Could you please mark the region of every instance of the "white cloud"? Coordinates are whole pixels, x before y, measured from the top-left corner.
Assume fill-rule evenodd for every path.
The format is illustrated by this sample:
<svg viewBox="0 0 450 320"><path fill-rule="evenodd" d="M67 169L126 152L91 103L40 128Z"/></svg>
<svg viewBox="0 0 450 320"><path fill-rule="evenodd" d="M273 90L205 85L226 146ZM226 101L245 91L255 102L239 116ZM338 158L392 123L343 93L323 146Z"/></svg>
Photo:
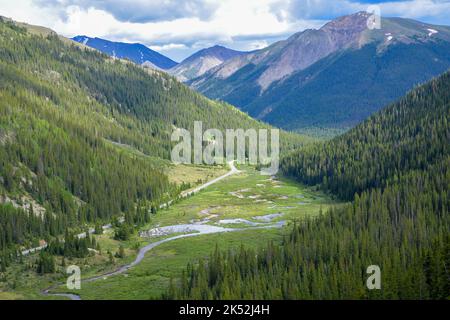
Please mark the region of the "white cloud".
<svg viewBox="0 0 450 320"><path fill-rule="evenodd" d="M427 22L438 24L450 24L450 1L446 0L416 0L412 1L392 2L380 4L382 15L393 16L423 20Z"/></svg>
<svg viewBox="0 0 450 320"><path fill-rule="evenodd" d="M199 49L210 45L221 44L233 47L236 37L247 37L246 41L241 39L238 46L240 50L255 50L255 41L259 41L260 48L262 39L254 40L261 35L267 36L293 33L296 25L292 22L280 20L271 10L271 4L276 0L233 0L221 1L215 0L189 1L190 5L185 5L175 14L167 14L165 21L161 13L155 18L148 12L148 21L140 22L129 22L144 20L133 17L129 14L129 19L117 16L122 9L130 13L130 8L140 11L157 11L154 3L162 3L160 13L172 7L175 2L169 0L152 2L152 5L145 5L144 1L139 0L127 1L126 5L117 0L107 3L103 1L71 0L34 0L15 0L13 6L10 1L0 0L0 14L10 16L15 19L46 26L66 36L85 35L106 38L112 40L128 42L141 42L149 46L159 48L169 54L173 51L181 56L183 50L190 53L191 49ZM208 14L197 14L200 2L204 2L204 7L209 8ZM180 14L184 9L185 15ZM39 2L40 8L35 4ZM311 26L305 21L305 25Z"/></svg>
<svg viewBox="0 0 450 320"><path fill-rule="evenodd" d="M432 23L443 23L450 24L450 0L411 0L373 1L341 0L329 1L331 0L279 0L272 3L272 10L280 20L315 19L332 19L339 16L360 11L366 11L371 4L379 5L382 16L393 16L416 19L425 19Z"/></svg>
<svg viewBox="0 0 450 320"><path fill-rule="evenodd" d="M150 46L151 49L157 51L165 51L177 49L183 49L187 48L187 46L183 44L169 43L171 44L167 44L158 46Z"/></svg>
<svg viewBox="0 0 450 320"><path fill-rule="evenodd" d="M102 10L108 12L114 16L117 20L125 22L135 22L140 23L160 21L168 21L186 17L199 17L202 19L209 19L218 7L217 1L211 0L185 0L181 1L177 0L88 0L34 0L35 3L42 7L60 8L60 16L65 17L65 13L64 8L71 6L76 6L84 10L93 9Z"/></svg>
<svg viewBox="0 0 450 320"><path fill-rule="evenodd" d="M84 35L100 37L115 41L140 42L158 49L176 60L180 60L193 51L216 44L222 44L238 50L254 50L307 28L317 28L333 17L367 9L368 4L347 0L203 0L176 1L172 0L130 0L126 1L116 0L0 0L0 15L5 15L17 20L48 27L66 36ZM382 15L408 17L418 19L424 18L431 22L450 23L450 2L433 0L391 1L380 4Z"/></svg>

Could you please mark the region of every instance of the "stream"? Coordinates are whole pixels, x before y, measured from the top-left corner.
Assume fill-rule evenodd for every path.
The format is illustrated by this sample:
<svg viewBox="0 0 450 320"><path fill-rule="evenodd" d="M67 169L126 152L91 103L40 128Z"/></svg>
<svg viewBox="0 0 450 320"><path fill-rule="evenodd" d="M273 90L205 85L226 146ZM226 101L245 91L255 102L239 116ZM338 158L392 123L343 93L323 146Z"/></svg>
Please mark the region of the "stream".
<svg viewBox="0 0 450 320"><path fill-rule="evenodd" d="M159 245L182 238L193 237L207 234L211 234L259 229L280 228L286 224L286 221L279 221L273 224L243 228L228 228L210 225L192 224L183 224L163 227L157 229L164 229L164 231L172 233L187 232L195 232L178 235L157 241L149 244L140 249L134 261L115 270L107 273L82 280L83 283L91 282L124 273L141 262L144 258L146 253ZM65 297L74 300L81 300L81 297L75 294L67 293L50 293L49 291L61 285L59 284L46 289L41 292L44 295L48 295Z"/></svg>

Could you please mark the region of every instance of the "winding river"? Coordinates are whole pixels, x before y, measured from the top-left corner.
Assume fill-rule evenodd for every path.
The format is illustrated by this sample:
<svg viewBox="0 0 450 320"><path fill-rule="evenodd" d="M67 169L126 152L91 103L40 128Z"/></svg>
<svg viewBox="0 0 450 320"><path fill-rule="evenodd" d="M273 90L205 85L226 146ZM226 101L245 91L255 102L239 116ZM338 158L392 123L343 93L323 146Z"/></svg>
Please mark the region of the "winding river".
<svg viewBox="0 0 450 320"><path fill-rule="evenodd" d="M281 228L285 223L285 221L280 221L276 223L242 228L229 228L204 224L187 224L168 226L162 228L171 229L171 233L184 232L188 229L190 233L182 234L160 240L149 244L140 249L134 261L129 264L120 267L116 270L81 280L85 283L91 282L124 273L141 262L144 258L146 253L161 244L183 238L199 236L201 235L249 230L275 228ZM204 184L186 192L182 193L181 197L186 197L195 193L213 184L218 182L227 177L240 172L234 165L234 161L229 162L230 169L227 173ZM72 300L81 300L81 297L75 294L69 293L50 293L50 291L62 285L63 284L57 284L41 291L41 294L48 296L52 296L65 297ZM169 202L166 206L170 204Z"/></svg>
<svg viewBox="0 0 450 320"><path fill-rule="evenodd" d="M81 280L85 283L91 282L124 273L141 262L144 258L146 253L159 245L172 241L183 238L200 236L200 235L242 231L259 229L280 228L285 225L286 221L280 221L273 224L255 227L237 228L229 228L207 225L185 224L181 225L167 226L175 229L188 227L193 231L198 231L194 233L183 234L163 239L147 245L140 249L134 261L113 271L92 277ZM41 293L45 295L59 296L68 298L72 300L81 300L81 297L75 294L67 293L50 293L51 290L63 284L58 284L44 290Z"/></svg>

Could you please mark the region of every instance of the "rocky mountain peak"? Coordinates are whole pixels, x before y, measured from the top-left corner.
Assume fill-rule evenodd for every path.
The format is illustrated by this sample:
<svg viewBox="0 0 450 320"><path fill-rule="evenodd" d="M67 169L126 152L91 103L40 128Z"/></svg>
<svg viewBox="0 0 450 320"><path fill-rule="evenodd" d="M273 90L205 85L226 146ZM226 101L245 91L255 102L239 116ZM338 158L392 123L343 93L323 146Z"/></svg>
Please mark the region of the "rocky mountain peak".
<svg viewBox="0 0 450 320"><path fill-rule="evenodd" d="M369 18L373 15L363 11L354 14L343 16L329 22L320 29L327 32L337 32L341 33L350 31L357 32L355 31L361 32L367 29L367 23Z"/></svg>
<svg viewBox="0 0 450 320"><path fill-rule="evenodd" d="M259 85L264 92L273 82L281 79L297 71L305 69L314 63L330 54L339 50L358 45L364 31L368 30L367 22L371 14L364 12L359 12L354 14L341 17L334 20L328 23L318 30L308 30L298 33L287 40L282 54L271 62L269 68L267 68L258 80Z"/></svg>
<svg viewBox="0 0 450 320"><path fill-rule="evenodd" d="M169 71L172 75L176 76L181 81L187 81L198 77L210 70L220 65L224 62L238 56L245 54L246 53L230 49L220 45L215 45L215 46L203 49L195 53L183 61L178 65Z"/></svg>

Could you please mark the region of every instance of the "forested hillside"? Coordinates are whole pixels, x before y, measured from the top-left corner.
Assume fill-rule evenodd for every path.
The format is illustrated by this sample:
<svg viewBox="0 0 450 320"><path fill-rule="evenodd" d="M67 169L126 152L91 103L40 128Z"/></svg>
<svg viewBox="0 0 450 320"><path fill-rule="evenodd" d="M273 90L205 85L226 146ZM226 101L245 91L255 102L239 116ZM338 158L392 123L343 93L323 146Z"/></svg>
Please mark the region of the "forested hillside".
<svg viewBox="0 0 450 320"><path fill-rule="evenodd" d="M317 217L299 222L280 247L270 244L257 252L243 248L239 252L213 253L208 261L188 266L179 283L172 283L167 298L220 299L232 298L255 299L349 299L372 298L395 299L448 299L450 295L450 214L450 155L449 151L450 131L449 123L450 109L450 72L410 92L405 98L381 111L348 133L329 142L300 150L281 161L283 171L305 183L317 184L343 198L353 202L341 208L334 209ZM379 265L381 272L381 290L368 290L366 286L367 268L371 265Z"/></svg>
<svg viewBox="0 0 450 320"><path fill-rule="evenodd" d="M114 147L111 141L129 145L152 157L169 158L171 148L170 135L175 127L192 128L195 119L204 121L204 128L259 128L266 127L229 105L210 101L164 73L146 70L129 62L110 58L106 55L59 37L51 31L30 26L25 27L0 17L0 251L5 256L13 255L14 250L32 245L39 239L48 240L71 227L84 228L85 223L99 223L120 215L135 214L142 208L147 210L179 192L178 187L170 184L161 169L150 161L130 155ZM284 145L301 143L301 138L284 133Z"/></svg>
<svg viewBox="0 0 450 320"><path fill-rule="evenodd" d="M450 109L450 73L446 73L438 79L431 82L412 91L402 99L376 114L346 134L327 143L319 144L304 148L284 158L282 165L285 174L297 177L301 181L308 184L321 184L323 188L330 191L343 199L351 200L355 194L374 188L383 188L390 182L396 181L402 176L413 170L426 170L430 166L445 160L450 153L450 127L449 123Z"/></svg>

